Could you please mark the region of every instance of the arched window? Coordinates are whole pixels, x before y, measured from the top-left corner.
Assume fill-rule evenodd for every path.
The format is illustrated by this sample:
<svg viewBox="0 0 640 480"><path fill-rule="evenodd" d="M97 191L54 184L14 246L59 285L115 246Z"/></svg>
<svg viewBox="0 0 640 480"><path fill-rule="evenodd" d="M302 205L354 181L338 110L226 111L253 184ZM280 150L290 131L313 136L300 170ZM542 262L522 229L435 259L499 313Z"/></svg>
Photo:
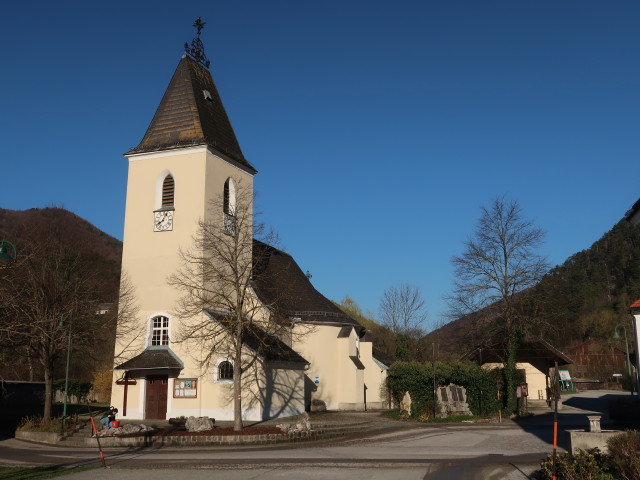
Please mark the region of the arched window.
<svg viewBox="0 0 640 480"><path fill-rule="evenodd" d="M173 176L169 173L165 178L163 182L162 188L162 192L161 207L174 207L175 182Z"/></svg>
<svg viewBox="0 0 640 480"><path fill-rule="evenodd" d="M235 215L236 199L235 185L232 179L228 178L225 182L224 187L224 213L231 215Z"/></svg>
<svg viewBox="0 0 640 480"><path fill-rule="evenodd" d="M215 376L215 382L228 382L233 381L233 363L228 359L223 359L218 362L216 367Z"/></svg>
<svg viewBox="0 0 640 480"><path fill-rule="evenodd" d="M235 217L236 205L236 192L234 183L232 179L228 178L225 182L224 186L223 197L224 233L235 237L236 229L236 221Z"/></svg>
<svg viewBox="0 0 640 480"><path fill-rule="evenodd" d="M150 329L150 345L154 346L165 345L169 345L169 318L165 316L159 315L151 318Z"/></svg>

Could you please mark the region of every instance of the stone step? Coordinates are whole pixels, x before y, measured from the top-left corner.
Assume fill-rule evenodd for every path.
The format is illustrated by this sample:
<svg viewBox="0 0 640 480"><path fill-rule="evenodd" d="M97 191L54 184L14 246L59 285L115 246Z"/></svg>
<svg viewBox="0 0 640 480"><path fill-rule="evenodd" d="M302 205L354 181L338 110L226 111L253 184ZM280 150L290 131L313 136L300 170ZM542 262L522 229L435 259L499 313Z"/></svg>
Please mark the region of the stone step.
<svg viewBox="0 0 640 480"><path fill-rule="evenodd" d="M91 436L93 432L93 429L90 422L84 422L76 425L73 431L68 433L60 439L65 442L71 444L76 439L83 439ZM96 422L98 430L102 427L98 425L98 422Z"/></svg>

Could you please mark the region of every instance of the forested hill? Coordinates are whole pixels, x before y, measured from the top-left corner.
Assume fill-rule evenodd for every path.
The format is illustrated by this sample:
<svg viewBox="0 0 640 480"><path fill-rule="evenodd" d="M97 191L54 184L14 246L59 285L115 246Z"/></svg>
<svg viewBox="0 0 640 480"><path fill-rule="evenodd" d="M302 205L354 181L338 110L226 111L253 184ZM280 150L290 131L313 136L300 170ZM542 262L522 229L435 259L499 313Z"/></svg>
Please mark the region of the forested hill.
<svg viewBox="0 0 640 480"><path fill-rule="evenodd" d="M12 242L16 247L19 255L26 255L35 248L46 248L54 244L53 235L63 238L65 242L71 242L91 265L100 279L100 287L103 302L114 301L118 291L122 250L122 242L100 230L87 221L63 208L51 207L47 208L35 208L27 210L14 210L0 209L0 239Z"/></svg>
<svg viewBox="0 0 640 480"><path fill-rule="evenodd" d="M537 288L539 295L545 299L545 309L550 317L561 321L560 328L550 332L551 340L556 346L563 347L574 342L592 339L604 340L612 337L615 327L618 323L629 324L628 306L640 297L640 226L634 226L624 218L588 249L575 254L548 274Z"/></svg>
<svg viewBox="0 0 640 480"><path fill-rule="evenodd" d="M561 265L554 268L544 277L538 285L522 295L528 304L527 308L532 316L530 334L539 335L561 349L586 340L605 342L611 340L616 324L629 324L628 306L640 297L640 228L623 219L589 248L573 255ZM469 335L476 327L473 314L449 323L427 335L423 340L424 344L434 342L444 351L456 356L469 350L474 335Z"/></svg>

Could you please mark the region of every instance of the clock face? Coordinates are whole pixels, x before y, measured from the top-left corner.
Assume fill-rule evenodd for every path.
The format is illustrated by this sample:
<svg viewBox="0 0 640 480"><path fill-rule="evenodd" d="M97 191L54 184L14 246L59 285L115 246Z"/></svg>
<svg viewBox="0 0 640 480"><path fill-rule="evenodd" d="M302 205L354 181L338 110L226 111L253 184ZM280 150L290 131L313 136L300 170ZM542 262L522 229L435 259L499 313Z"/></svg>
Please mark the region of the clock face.
<svg viewBox="0 0 640 480"><path fill-rule="evenodd" d="M171 231L173 227L173 210L165 210L163 211L158 211L154 212L154 231Z"/></svg>

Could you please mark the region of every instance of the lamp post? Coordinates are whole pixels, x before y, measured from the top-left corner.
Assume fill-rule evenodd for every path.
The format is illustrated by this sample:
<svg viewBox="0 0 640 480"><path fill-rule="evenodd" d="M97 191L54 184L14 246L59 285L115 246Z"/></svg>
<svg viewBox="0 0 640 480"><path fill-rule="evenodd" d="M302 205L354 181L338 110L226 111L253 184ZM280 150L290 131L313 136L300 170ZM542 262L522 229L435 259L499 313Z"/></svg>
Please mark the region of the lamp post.
<svg viewBox="0 0 640 480"><path fill-rule="evenodd" d="M630 359L626 328L623 324L618 324L615 328L613 339L621 339L621 338L618 332L618 327L622 327L624 335L625 346L626 350L626 357L628 370L629 378L631 382L631 395L633 395L634 389L634 384L631 364Z"/></svg>
<svg viewBox="0 0 640 480"><path fill-rule="evenodd" d="M68 341L67 346L66 370L65 377L65 382L63 402L63 407L62 426L61 424L62 432L60 433L64 433L64 429L66 421L67 415L68 393L69 374L70 368L70 356L72 344L71 325L69 325ZM64 328L64 321L60 321L58 328Z"/></svg>

